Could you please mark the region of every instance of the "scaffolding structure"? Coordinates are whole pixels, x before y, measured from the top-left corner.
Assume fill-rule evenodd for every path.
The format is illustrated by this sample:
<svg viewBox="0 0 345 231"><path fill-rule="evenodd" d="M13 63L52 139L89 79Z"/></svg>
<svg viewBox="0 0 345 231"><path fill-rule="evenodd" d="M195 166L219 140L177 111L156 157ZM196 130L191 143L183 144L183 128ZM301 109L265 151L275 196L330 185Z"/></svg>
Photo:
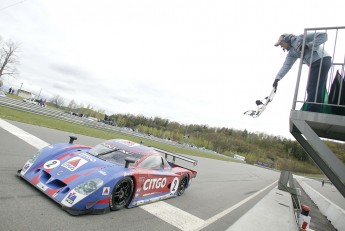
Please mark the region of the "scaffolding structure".
<svg viewBox="0 0 345 231"><path fill-rule="evenodd" d="M345 198L345 166L325 143L323 139L329 139L341 142L345 142L345 82L344 78L345 66L345 27L328 27L324 28L308 28L304 30L304 37L296 86L292 108L290 114L290 132L296 139L319 167ZM316 96L314 101L307 101L307 90L308 72L309 68L304 63L304 49L312 49L312 53L317 50L328 51L332 59L332 63L325 88L324 101L319 103ZM313 47L305 48L307 34L314 34L318 32L326 32L328 36L327 42L319 46L314 46L315 42L315 35L314 38ZM308 111L305 106L308 105L319 105L321 109L317 112Z"/></svg>

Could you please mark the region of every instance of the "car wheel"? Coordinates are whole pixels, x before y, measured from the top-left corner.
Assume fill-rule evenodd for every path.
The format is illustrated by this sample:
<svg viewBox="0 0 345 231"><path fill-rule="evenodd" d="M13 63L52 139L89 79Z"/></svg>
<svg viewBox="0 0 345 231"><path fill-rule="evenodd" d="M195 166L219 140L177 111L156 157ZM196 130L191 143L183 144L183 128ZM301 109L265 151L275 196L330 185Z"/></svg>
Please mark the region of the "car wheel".
<svg viewBox="0 0 345 231"><path fill-rule="evenodd" d="M116 184L116 185L113 190L110 198L109 205L111 210L117 210L121 209L127 205L128 205L130 201L133 194L133 181L131 177L126 177L122 179Z"/></svg>
<svg viewBox="0 0 345 231"><path fill-rule="evenodd" d="M177 195L180 196L184 193L186 188L187 188L188 182L188 177L187 175L183 175L181 178L180 185L179 183Z"/></svg>

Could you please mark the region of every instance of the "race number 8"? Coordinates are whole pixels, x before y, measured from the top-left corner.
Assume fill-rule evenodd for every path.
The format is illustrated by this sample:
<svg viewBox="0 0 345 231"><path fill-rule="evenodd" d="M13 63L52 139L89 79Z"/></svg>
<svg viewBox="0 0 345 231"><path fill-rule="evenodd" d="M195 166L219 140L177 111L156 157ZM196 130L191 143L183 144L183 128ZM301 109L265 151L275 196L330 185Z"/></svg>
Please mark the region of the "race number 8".
<svg viewBox="0 0 345 231"><path fill-rule="evenodd" d="M174 194L177 192L179 185L179 179L176 177L175 177L172 182L171 184L170 191L173 195Z"/></svg>

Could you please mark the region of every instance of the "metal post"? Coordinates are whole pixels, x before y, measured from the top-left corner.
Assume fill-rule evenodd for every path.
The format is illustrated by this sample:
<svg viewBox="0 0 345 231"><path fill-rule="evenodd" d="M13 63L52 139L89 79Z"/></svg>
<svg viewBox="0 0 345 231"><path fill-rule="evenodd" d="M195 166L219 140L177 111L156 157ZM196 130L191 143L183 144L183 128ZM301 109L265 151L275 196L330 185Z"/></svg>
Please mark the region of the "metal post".
<svg viewBox="0 0 345 231"><path fill-rule="evenodd" d="M297 79L295 90L294 97L293 101L292 110L295 110L296 106L296 104L298 92L300 81L302 69L303 61L303 56L305 47L305 43L307 31L305 28L304 33L304 37L302 46L302 50L300 58L300 62L299 67Z"/></svg>
<svg viewBox="0 0 345 231"><path fill-rule="evenodd" d="M17 90L17 96L19 96L19 92L21 91L23 84L22 82L19 90Z"/></svg>
<svg viewBox="0 0 345 231"><path fill-rule="evenodd" d="M37 99L39 100L40 99L40 95L42 90L42 88L41 88Z"/></svg>

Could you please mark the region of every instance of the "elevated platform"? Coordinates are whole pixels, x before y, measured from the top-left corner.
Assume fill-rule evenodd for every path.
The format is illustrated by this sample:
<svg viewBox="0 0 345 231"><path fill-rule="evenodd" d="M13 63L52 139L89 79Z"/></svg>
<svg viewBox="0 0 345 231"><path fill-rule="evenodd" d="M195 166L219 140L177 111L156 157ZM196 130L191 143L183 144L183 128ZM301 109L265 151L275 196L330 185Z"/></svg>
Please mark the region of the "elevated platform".
<svg viewBox="0 0 345 231"><path fill-rule="evenodd" d="M337 140L341 141L345 141L345 116L333 115L332 114L316 113L304 111L295 110L291 110L290 115L290 120L294 120L305 121L312 130L320 137L324 138ZM299 132L295 125L290 123L290 132Z"/></svg>
<svg viewBox="0 0 345 231"><path fill-rule="evenodd" d="M302 146L310 156L345 198L345 166L321 139L320 137L342 141L345 141L345 116L341 116L328 114L319 113L303 111L291 110L290 115L290 132Z"/></svg>

